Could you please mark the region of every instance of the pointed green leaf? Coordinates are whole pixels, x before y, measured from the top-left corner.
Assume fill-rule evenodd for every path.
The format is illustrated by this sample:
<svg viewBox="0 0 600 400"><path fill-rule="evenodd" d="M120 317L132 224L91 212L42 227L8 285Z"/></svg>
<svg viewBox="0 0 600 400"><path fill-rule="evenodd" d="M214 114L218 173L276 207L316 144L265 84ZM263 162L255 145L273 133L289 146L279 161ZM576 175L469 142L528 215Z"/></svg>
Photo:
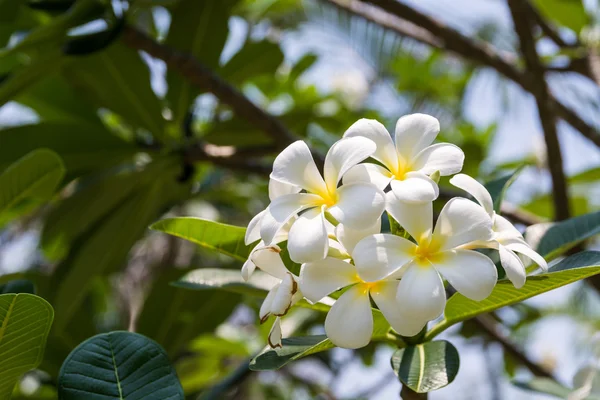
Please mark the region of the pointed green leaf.
<svg viewBox="0 0 600 400"><path fill-rule="evenodd" d="M183 390L175 372L164 350L155 342L139 334L128 332L111 332L92 337L75 348L65 361L61 369L58 382L59 398L63 400L103 400L107 399L132 400L184 400Z"/></svg>
<svg viewBox="0 0 600 400"><path fill-rule="evenodd" d="M234 226L198 218L186 217L163 219L149 227L154 230L160 231L188 240L201 246L232 257L241 261L246 261L251 250L245 245L244 240L246 229L241 227Z"/></svg>
<svg viewBox="0 0 600 400"><path fill-rule="evenodd" d="M315 336L284 338L282 341L283 347L278 349L266 348L250 362L250 369L255 371L270 370L275 370L279 369L292 361L335 347L325 335L317 335Z"/></svg>
<svg viewBox="0 0 600 400"><path fill-rule="evenodd" d="M568 388L563 386L552 379L546 378L539 378L535 377L528 381L512 381L513 385L532 392L541 393L553 396L562 399L567 399L573 393L573 389ZM598 400L598 397L585 396L585 400Z"/></svg>
<svg viewBox="0 0 600 400"><path fill-rule="evenodd" d="M579 216L553 224L544 235L537 246L537 252L544 256L548 261L565 252L579 243L600 233L600 211Z"/></svg>
<svg viewBox="0 0 600 400"><path fill-rule="evenodd" d="M62 179L65 171L63 164L60 158L56 153L46 149L40 149L32 152L17 161L6 169L0 176L0 213L7 210L21 201L29 198L45 200L51 196Z"/></svg>
<svg viewBox="0 0 600 400"><path fill-rule="evenodd" d="M587 14L582 0L534 0L534 4L538 7L543 16L552 22L559 25L565 26L571 29L577 34L579 34L582 28L590 22L590 18Z"/></svg>
<svg viewBox="0 0 600 400"><path fill-rule="evenodd" d="M499 213L501 205L507 190L510 186L517 178L520 173L523 169L523 166L512 173L504 176L495 180L488 182L485 186L492 198L494 203L494 210Z"/></svg>
<svg viewBox="0 0 600 400"><path fill-rule="evenodd" d="M42 361L47 338L53 319L54 313L50 304L40 297L25 293L18 294L6 294L0 295L0 398L8 399L18 379L26 372L37 367Z"/></svg>
<svg viewBox="0 0 600 400"><path fill-rule="evenodd" d="M600 273L600 252L587 251L579 253L571 256L550 268L549 272L528 277L525 285L518 290L508 281L499 281L489 297L479 302L469 299L458 293L454 294L447 302L444 314L444 319L437 324L426 334L426 338L430 339L453 324L469 319L479 314L493 311L499 308L514 304L535 296Z"/></svg>
<svg viewBox="0 0 600 400"><path fill-rule="evenodd" d="M452 344L446 341L433 341L404 348L397 350L393 355L391 361L393 370L399 378L402 383L418 393L426 393L446 386L453 381L458 372L460 363L458 351Z"/></svg>
<svg viewBox="0 0 600 400"><path fill-rule="evenodd" d="M189 272L180 279L172 283L173 286L195 290L218 289L228 291L234 293L245 294L260 297L264 297L267 291L280 281L278 279L260 271L255 271L248 281L244 281L239 270L211 268L201 268Z"/></svg>
<svg viewBox="0 0 600 400"><path fill-rule="evenodd" d="M268 74L272 74L284 60L284 55L278 44L264 40L263 41L246 43L221 69L220 75L229 82L238 85L253 77Z"/></svg>

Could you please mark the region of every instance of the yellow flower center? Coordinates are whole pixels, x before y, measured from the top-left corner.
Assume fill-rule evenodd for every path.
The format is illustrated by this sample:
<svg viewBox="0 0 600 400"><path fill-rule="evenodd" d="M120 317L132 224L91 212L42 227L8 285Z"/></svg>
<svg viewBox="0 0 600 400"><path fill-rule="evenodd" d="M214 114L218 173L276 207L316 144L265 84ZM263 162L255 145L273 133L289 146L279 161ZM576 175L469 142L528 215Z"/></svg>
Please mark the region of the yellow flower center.
<svg viewBox="0 0 600 400"><path fill-rule="evenodd" d="M360 285L361 291L364 295L365 294L369 293L369 291L377 291L381 281L371 282L366 282L361 280L361 282L357 284Z"/></svg>
<svg viewBox="0 0 600 400"><path fill-rule="evenodd" d="M409 162L405 160L399 154L398 157L398 167L392 170L391 171L392 175L398 180L404 180L407 173L412 171L412 169Z"/></svg>
<svg viewBox="0 0 600 400"><path fill-rule="evenodd" d="M334 206L338 201L338 195L337 191L334 190L332 194L329 190L325 191L326 190L315 193L321 197L321 199L318 205L324 205L328 207Z"/></svg>
<svg viewBox="0 0 600 400"><path fill-rule="evenodd" d="M416 263L420 266L425 267L429 266L433 263L439 263L443 261L444 256L443 252L440 252L440 244L432 240L431 242L420 245L415 247L414 252L414 259Z"/></svg>

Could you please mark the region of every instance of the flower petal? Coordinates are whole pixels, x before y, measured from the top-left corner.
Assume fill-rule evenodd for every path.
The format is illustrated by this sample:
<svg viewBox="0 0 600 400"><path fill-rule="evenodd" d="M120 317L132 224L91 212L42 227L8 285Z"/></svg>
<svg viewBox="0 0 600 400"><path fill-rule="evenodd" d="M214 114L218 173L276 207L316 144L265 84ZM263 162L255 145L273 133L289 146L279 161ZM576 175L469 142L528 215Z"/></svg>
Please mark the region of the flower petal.
<svg viewBox="0 0 600 400"><path fill-rule="evenodd" d="M310 301L315 303L331 293L337 290L355 283L359 281L354 265L339 259L329 257L322 260L303 264L301 268L300 277L300 289L304 296Z"/></svg>
<svg viewBox="0 0 600 400"><path fill-rule="evenodd" d="M315 207L299 216L297 221L295 221L290 230L288 238L288 251L291 259L298 263L310 262L324 259L328 251L328 236L323 213L321 209Z"/></svg>
<svg viewBox="0 0 600 400"><path fill-rule="evenodd" d="M395 141L397 152L403 157L406 162L411 161L420 151L424 149L432 143L439 132L440 128L439 121L435 118L429 115L421 114L412 114L401 117L397 122L395 132Z"/></svg>
<svg viewBox="0 0 600 400"><path fill-rule="evenodd" d="M381 123L376 120L363 118L354 123L344 134L344 138L360 136L371 139L376 145L376 150L371 156L393 170L398 169L398 159L394 144L390 135L385 127Z"/></svg>
<svg viewBox="0 0 600 400"><path fill-rule="evenodd" d="M486 241L492 238L492 221L484 209L477 204L465 198L454 198L447 202L441 211L436 224L433 234L433 240L441 243L440 250L450 250L459 246L475 241Z"/></svg>
<svg viewBox="0 0 600 400"><path fill-rule="evenodd" d="M378 218L375 223L371 226L364 229L353 229L346 226L340 223L335 229L335 235L339 242L341 243L348 254L352 254L353 251L357 243L364 238L370 235L376 234L381 231L381 218Z"/></svg>
<svg viewBox="0 0 600 400"><path fill-rule="evenodd" d="M525 284L526 280L526 271L525 267L519 258L515 253L508 249L504 246L500 245L499 248L499 253L502 267L505 271L508 278L518 290L520 288Z"/></svg>
<svg viewBox="0 0 600 400"><path fill-rule="evenodd" d="M275 297L278 289L281 283L277 283L268 293L260 307L259 314L260 322L263 323L267 320L271 313L272 304Z"/></svg>
<svg viewBox="0 0 600 400"><path fill-rule="evenodd" d="M299 140L291 144L280 153L273 162L273 170L271 174L271 178L291 185L295 185L314 193L319 193L326 192L326 186L319 172L308 147L304 141Z"/></svg>
<svg viewBox="0 0 600 400"><path fill-rule="evenodd" d="M252 219L248 225L245 235L245 244L248 245L260 239L261 238L260 233L260 223L262 218L266 212L266 209L259 213L254 217Z"/></svg>
<svg viewBox="0 0 600 400"><path fill-rule="evenodd" d="M254 265L264 272L272 276L280 279L284 279L288 273L288 271L283 262L280 255L281 249L276 245L272 245L268 246L256 247L249 256Z"/></svg>
<svg viewBox="0 0 600 400"><path fill-rule="evenodd" d="M288 272L276 291L276 293L271 304L271 314L278 316L282 316L286 314L292 304L292 299L294 295L298 289L298 285L294 278L292 274Z"/></svg>
<svg viewBox="0 0 600 400"><path fill-rule="evenodd" d="M297 193L301 191L301 187L296 185L291 185L287 183L279 181L275 179L271 178L268 185L269 198L272 202L276 198L288 194Z"/></svg>
<svg viewBox="0 0 600 400"><path fill-rule="evenodd" d="M386 195L386 210L413 238L419 243L428 242L432 232L433 226L433 208L432 203L408 203L398 200L394 193L388 192Z"/></svg>
<svg viewBox="0 0 600 400"><path fill-rule="evenodd" d="M381 190L384 190L390 182L392 178L392 174L386 169L378 165L369 163L363 163L353 167L344 175L343 182L345 185L357 182L368 182L373 184Z"/></svg>
<svg viewBox="0 0 600 400"><path fill-rule="evenodd" d="M480 301L488 297L492 291L497 281L497 270L494 263L486 256L473 250L454 250L442 253L444 258L438 262L433 262L434 266L441 275L461 294L473 300Z"/></svg>
<svg viewBox="0 0 600 400"><path fill-rule="evenodd" d="M373 225L376 220L380 217L385 208L385 194L373 184L367 183L352 183L354 184L344 185L338 189L338 200L336 204L328 209L332 216L342 223L353 229L359 229Z"/></svg>
<svg viewBox="0 0 600 400"><path fill-rule="evenodd" d="M421 331L428 321L406 316L399 312L399 307L396 295L398 289L399 281L382 281L375 285L370 291L371 296L379 309L395 331L401 335L409 337L414 336Z"/></svg>
<svg viewBox="0 0 600 400"><path fill-rule="evenodd" d="M373 331L373 318L367 289L362 285L359 284L346 291L334 304L327 315L325 322L325 330L328 337L336 346L346 348L354 349L366 346L370 341Z"/></svg>
<svg viewBox="0 0 600 400"><path fill-rule="evenodd" d="M358 136L358 137L343 138L332 145L326 156L324 166L324 176L327 187L330 193L334 193L340 180L348 170L373 154L376 149L375 143L371 140L367 138Z"/></svg>
<svg viewBox="0 0 600 400"><path fill-rule="evenodd" d="M282 348L282 341L281 318L277 317L274 322L272 326L267 339L268 343L271 348Z"/></svg>
<svg viewBox="0 0 600 400"><path fill-rule="evenodd" d="M495 233L494 239L500 242L508 242L516 240L524 242L524 239L521 233L516 229L512 223L505 218L497 214L494 219L493 229Z"/></svg>
<svg viewBox="0 0 600 400"><path fill-rule="evenodd" d="M433 173L438 170L441 176L446 176L461 172L463 165L465 156L463 151L456 145L445 143L438 143L430 146L424 149L416 155L411 165L413 169L428 175Z"/></svg>
<svg viewBox="0 0 600 400"><path fill-rule="evenodd" d="M401 237L389 234L375 234L362 239L356 246L352 254L360 278L368 282L374 282L385 278L394 273L406 264L412 260L416 248L415 244Z"/></svg>
<svg viewBox="0 0 600 400"><path fill-rule="evenodd" d="M449 182L456 187L465 191L468 193L483 207L490 217L493 217L495 213L494 210L492 197L488 191L483 185L473 178L465 174L457 174L451 178Z"/></svg>
<svg viewBox="0 0 600 400"><path fill-rule="evenodd" d="M397 297L399 310L403 315L420 320L432 320L438 317L444 311L446 300L446 296L443 282L436 269L431 266L420 266L414 263L410 263L406 268L406 270L398 286Z"/></svg>
<svg viewBox="0 0 600 400"><path fill-rule="evenodd" d="M518 241L514 241L514 242L506 244L505 247L510 250L517 252L524 255L540 266L543 271L548 271L548 265L545 259L539 254L526 244Z"/></svg>
<svg viewBox="0 0 600 400"><path fill-rule="evenodd" d="M393 192L400 201L411 203L425 203L434 201L439 195L439 189L437 184L427 176L419 172L408 172L403 180L392 180L390 183Z"/></svg>
<svg viewBox="0 0 600 400"><path fill-rule="evenodd" d="M256 265L254 264L250 258L248 258L243 265L241 271L242 277L244 281L248 281L248 280L255 270L256 269Z"/></svg>
<svg viewBox="0 0 600 400"><path fill-rule="evenodd" d="M299 212L305 209L316 205L321 199L318 195L299 193L284 195L275 199L269 206L266 213L262 216L260 223L260 235L266 244L270 244L278 233L287 222Z"/></svg>

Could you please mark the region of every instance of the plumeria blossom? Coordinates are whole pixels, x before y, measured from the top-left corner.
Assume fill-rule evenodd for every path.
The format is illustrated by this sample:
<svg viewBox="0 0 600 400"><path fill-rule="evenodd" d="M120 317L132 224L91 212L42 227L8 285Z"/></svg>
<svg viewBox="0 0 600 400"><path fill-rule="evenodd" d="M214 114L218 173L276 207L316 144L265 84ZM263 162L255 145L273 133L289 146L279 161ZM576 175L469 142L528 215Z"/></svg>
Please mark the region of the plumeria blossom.
<svg viewBox="0 0 600 400"><path fill-rule="evenodd" d="M366 237L356 245L353 255L358 273L365 281L372 282L392 278L402 278L397 285L397 314L418 321L436 319L445 309L446 297L442 276L459 292L468 298L479 301L487 297L495 286L497 279L497 271L493 262L487 257L475 251L462 249L461 246L477 241L488 241L492 236L492 223L486 212L472 201L462 198L451 199L443 208L433 229L433 212L432 203L413 204L397 200L391 192L388 195L387 211L414 239L416 243L402 237L389 234L379 234Z"/></svg>
<svg viewBox="0 0 600 400"><path fill-rule="evenodd" d="M387 277L380 264L373 264L362 269L362 273L348 259L344 260L334 257L328 257L322 260L303 264L300 275L300 287L304 296L310 301L314 303L319 301L333 292L342 288L349 287L335 302L327 315L325 322L325 330L328 337L336 346L353 349L366 346L370 342L374 325L370 299L372 299L393 328L402 335L413 336L419 332L427 322L420 318L414 318L408 317L401 313L396 295L399 285L399 281L392 277ZM338 225L335 230L341 234L337 239L345 251L354 247L360 236L368 235L374 231L379 232L379 225L360 231L353 231ZM382 279L370 280L370 276L382 276ZM350 251L354 256L357 250Z"/></svg>
<svg viewBox="0 0 600 400"><path fill-rule="evenodd" d="M540 266L546 272L548 268L546 261L536 252L530 247L521 234L507 219L495 213L491 196L485 187L473 178L464 174L458 174L450 179L450 183L472 195L485 211L492 222L493 235L492 240L486 243L478 243L479 247L490 247L498 250L502 266L504 269L508 278L516 288L521 288L524 284L526 280L526 269L522 261L516 253L519 253L527 257Z"/></svg>
<svg viewBox="0 0 600 400"><path fill-rule="evenodd" d="M365 137L376 143L376 149L371 157L380 162L384 166L368 163L360 164L352 168L344 177L344 183L359 182L371 182L383 190L389 183L393 192L399 200L415 203L430 202L436 199L439 194L437 183L428 176L437 172L442 176L446 176L461 172L464 160L464 153L458 146L446 143L432 144L440 130L439 120L431 116L422 114L412 114L400 118L397 122L395 133L395 143L383 125L376 120L362 119L353 124L344 134L344 138Z"/></svg>
<svg viewBox="0 0 600 400"><path fill-rule="evenodd" d="M271 244L284 225L297 214L302 213L291 224L288 237L288 250L291 259L300 263L321 260L327 256L329 244L324 212L329 213L339 222L351 228L358 229L373 225L374 221L381 215L385 207L385 194L372 183L358 182L338 187L340 180L349 169L373 154L377 146L372 140L362 137L354 137L340 140L330 148L325 158L323 177L319 172L308 147L303 141L296 141L281 152L275 159L271 178L303 189L306 193L292 193L275 198L268 207L260 222L260 236L267 245Z"/></svg>

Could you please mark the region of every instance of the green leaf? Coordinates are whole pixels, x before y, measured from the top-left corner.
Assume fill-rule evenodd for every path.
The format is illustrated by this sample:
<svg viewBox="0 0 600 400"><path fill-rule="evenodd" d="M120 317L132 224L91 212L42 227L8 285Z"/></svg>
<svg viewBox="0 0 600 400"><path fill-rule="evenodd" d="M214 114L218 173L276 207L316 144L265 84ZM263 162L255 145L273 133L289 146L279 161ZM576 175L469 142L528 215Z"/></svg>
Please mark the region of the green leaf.
<svg viewBox="0 0 600 400"><path fill-rule="evenodd" d="M393 355L391 361L393 370L399 378L402 383L417 393L425 393L445 387L453 381L458 372L460 363L458 351L452 344L446 341L433 341L404 348L397 350Z"/></svg>
<svg viewBox="0 0 600 400"><path fill-rule="evenodd" d="M493 199L494 206L494 210L498 213L500 212L500 208L506 192L510 186L517 178L520 173L523 169L523 166L512 173L504 176L495 180L488 182L485 186L488 191Z"/></svg>
<svg viewBox="0 0 600 400"><path fill-rule="evenodd" d="M97 106L104 107L118 114L134 126L144 128L159 138L164 138L165 132L165 121L162 116L162 105L150 86L150 73L148 68L137 51L126 46L120 42L116 42L103 51L98 52L88 56L76 58L66 71L66 76L74 86L78 90L88 97L91 102Z"/></svg>
<svg viewBox="0 0 600 400"><path fill-rule="evenodd" d="M600 212L596 212L579 216L553 224L544 235L541 239L537 247L537 252L544 256L548 261L565 252L579 243L600 233Z"/></svg>
<svg viewBox="0 0 600 400"><path fill-rule="evenodd" d="M180 51L191 54L209 68L214 70L218 67L220 56L228 36L228 23L232 7L236 4L238 0L205 1L189 0L181 0L171 9L171 23L165 44ZM172 110L174 123L179 127L200 91L186 80L176 71L167 70L168 91L166 97Z"/></svg>
<svg viewBox="0 0 600 400"><path fill-rule="evenodd" d="M335 347L325 335L318 335L314 336L284 338L282 341L283 347L278 349L266 348L250 362L250 369L255 371L272 370L276 370L295 360Z"/></svg>
<svg viewBox="0 0 600 400"><path fill-rule="evenodd" d="M234 226L198 218L186 217L164 219L157 222L150 226L150 229L163 232L188 240L201 246L232 257L241 261L246 261L250 253L250 248L244 244L244 238L246 229L241 227Z"/></svg>
<svg viewBox="0 0 600 400"><path fill-rule="evenodd" d="M260 271L255 271L251 276L248 281L244 281L239 270L233 270L213 268L201 268L189 272L178 280L172 283L173 286L195 290L218 289L234 293L242 294L260 297L264 297L267 291L271 289L280 280Z"/></svg>
<svg viewBox="0 0 600 400"><path fill-rule="evenodd" d="M489 297L479 302L469 299L458 293L454 294L447 302L444 314L444 319L437 324L426 334L426 338L430 339L450 326L473 317L479 314L490 312L502 307L514 304L535 296L600 273L600 252L586 251L571 256L551 267L548 273L541 274L528 277L525 285L518 290L508 281L499 281Z"/></svg>
<svg viewBox="0 0 600 400"><path fill-rule="evenodd" d="M30 198L45 200L52 196L57 187L62 180L65 171L61 158L55 153L46 149L40 149L32 152L17 161L6 169L0 176L0 213L7 210L21 201Z"/></svg>
<svg viewBox="0 0 600 400"><path fill-rule="evenodd" d="M9 398L18 379L26 372L37 367L42 361L47 337L51 326L54 314L52 307L42 298L31 294L22 293L18 294L6 294L0 295L0 398L5 399Z"/></svg>
<svg viewBox="0 0 600 400"><path fill-rule="evenodd" d="M229 82L238 85L253 77L268 74L272 75L284 60L284 55L278 44L265 40L264 41L247 43L221 68L220 75Z"/></svg>
<svg viewBox="0 0 600 400"><path fill-rule="evenodd" d="M126 399L131 400L142 399L149 400L184 399L184 393L176 374L164 350L155 342L139 334L128 332L111 332L92 337L73 350L62 366L58 382L59 398L63 400L80 400Z"/></svg>
<svg viewBox="0 0 600 400"><path fill-rule="evenodd" d="M535 0L534 2L541 12L543 16L553 22L571 29L578 35L583 27L588 24L589 19L582 1L580 0Z"/></svg>
<svg viewBox="0 0 600 400"><path fill-rule="evenodd" d="M546 378L537 378L537 377L527 381L513 381L512 384L522 389L538 393L546 394L557 397L561 399L567 399L573 393L573 389L568 388L563 386L552 379ZM585 400L597 400L598 397L585 396Z"/></svg>
<svg viewBox="0 0 600 400"><path fill-rule="evenodd" d="M0 285L0 294L13 294L24 293L35 294L35 287L34 283L28 280L24 279L18 279L10 281L5 284Z"/></svg>
<svg viewBox="0 0 600 400"><path fill-rule="evenodd" d="M295 81L311 67L312 67L317 60L317 55L310 53L303 56L292 68L288 77L289 81Z"/></svg>

